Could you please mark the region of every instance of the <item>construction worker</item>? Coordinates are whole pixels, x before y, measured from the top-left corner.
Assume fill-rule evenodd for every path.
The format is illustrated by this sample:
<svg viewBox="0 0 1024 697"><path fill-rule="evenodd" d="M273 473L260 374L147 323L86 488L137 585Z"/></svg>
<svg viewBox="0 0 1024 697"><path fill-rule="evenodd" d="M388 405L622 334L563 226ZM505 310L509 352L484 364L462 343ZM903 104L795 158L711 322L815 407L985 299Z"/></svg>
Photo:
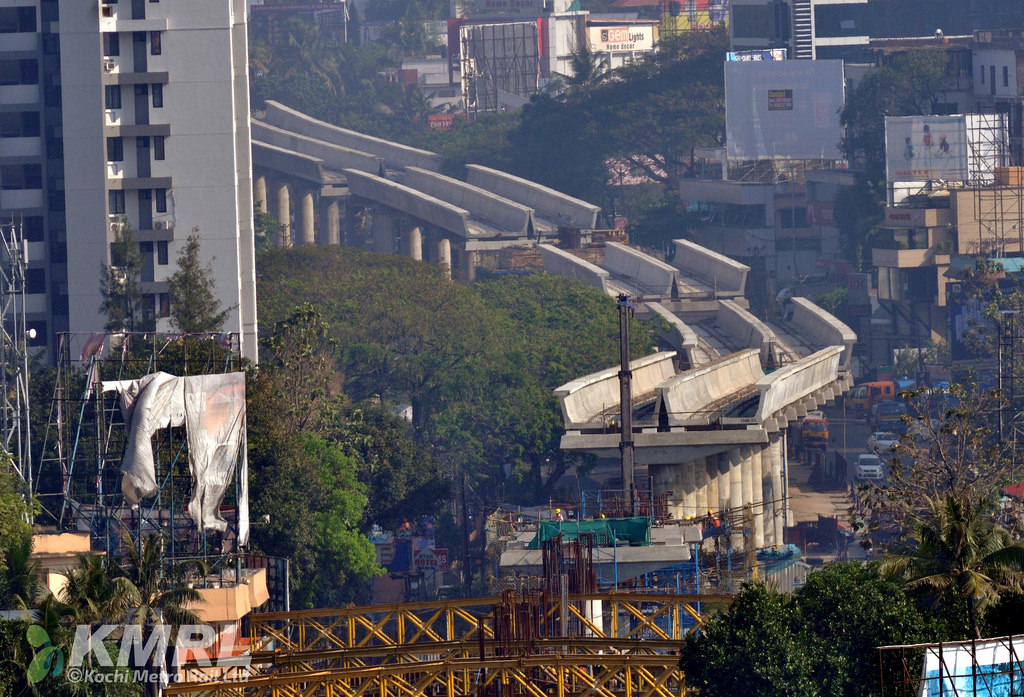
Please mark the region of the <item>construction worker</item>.
<svg viewBox="0 0 1024 697"><path fill-rule="evenodd" d="M555 513L555 520L559 522L564 522L565 518L560 508L556 508Z"/></svg>

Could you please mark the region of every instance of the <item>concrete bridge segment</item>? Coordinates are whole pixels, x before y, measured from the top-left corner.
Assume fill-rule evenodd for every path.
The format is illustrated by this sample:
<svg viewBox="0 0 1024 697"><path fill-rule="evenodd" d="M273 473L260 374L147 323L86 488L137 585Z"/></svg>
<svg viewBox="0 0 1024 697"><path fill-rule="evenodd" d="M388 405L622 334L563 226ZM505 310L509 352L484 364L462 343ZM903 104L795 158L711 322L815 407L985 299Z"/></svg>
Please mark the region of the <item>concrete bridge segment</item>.
<svg viewBox="0 0 1024 697"><path fill-rule="evenodd" d="M335 126L311 117L274 101L267 101L265 114L263 120L269 124L285 130L301 134L346 148L372 154L383 158L385 166L390 169L399 169L412 166L435 171L440 169L443 159L440 155L424 150L403 145Z"/></svg>
<svg viewBox="0 0 1024 697"><path fill-rule="evenodd" d="M533 235L533 209L500 197L486 190L449 177L416 167L407 167L404 174L403 184L467 210L475 217L492 223L518 238L526 238Z"/></svg>
<svg viewBox="0 0 1024 697"><path fill-rule="evenodd" d="M304 155L320 159L325 167L336 172L346 169L354 169L375 174L382 174L384 161L382 157L352 149L280 128L258 120L251 120L252 140L278 147ZM269 163L256 162L257 165L272 168Z"/></svg>
<svg viewBox="0 0 1024 697"><path fill-rule="evenodd" d="M600 207L580 200L544 186L498 170L472 164L467 166L468 180L470 184L492 192L501 197L517 202L534 210L537 215L558 225L571 225L584 229L596 229Z"/></svg>
<svg viewBox="0 0 1024 697"><path fill-rule="evenodd" d="M537 247L540 252L547 272L580 280L588 285L595 287L604 293L609 294L608 286L609 272L568 252L548 244L538 244Z"/></svg>
<svg viewBox="0 0 1024 697"><path fill-rule="evenodd" d="M684 239L673 240L675 253L671 263L686 277L699 280L717 295L727 295L732 294L742 296L745 291L746 280L750 267Z"/></svg>

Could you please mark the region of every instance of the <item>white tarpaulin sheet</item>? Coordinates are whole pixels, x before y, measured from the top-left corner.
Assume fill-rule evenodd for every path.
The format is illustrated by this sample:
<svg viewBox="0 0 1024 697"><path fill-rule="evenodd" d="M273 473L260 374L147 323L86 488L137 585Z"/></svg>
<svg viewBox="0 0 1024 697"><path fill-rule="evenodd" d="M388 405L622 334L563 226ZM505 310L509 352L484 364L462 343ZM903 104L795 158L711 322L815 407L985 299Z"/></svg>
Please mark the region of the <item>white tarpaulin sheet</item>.
<svg viewBox="0 0 1024 697"><path fill-rule="evenodd" d="M238 499L238 545L247 544L249 523L248 515L247 466L245 434L245 390L244 373L179 377L160 372L146 376L140 380L107 382L103 384L104 391L117 390L128 431L128 443L122 463L122 492L129 503L134 504L158 492L151 436L160 428L185 425L189 447L189 463L193 481L193 489L188 511L200 529L225 530L228 524L220 514L220 506L232 478L236 462L240 459Z"/></svg>

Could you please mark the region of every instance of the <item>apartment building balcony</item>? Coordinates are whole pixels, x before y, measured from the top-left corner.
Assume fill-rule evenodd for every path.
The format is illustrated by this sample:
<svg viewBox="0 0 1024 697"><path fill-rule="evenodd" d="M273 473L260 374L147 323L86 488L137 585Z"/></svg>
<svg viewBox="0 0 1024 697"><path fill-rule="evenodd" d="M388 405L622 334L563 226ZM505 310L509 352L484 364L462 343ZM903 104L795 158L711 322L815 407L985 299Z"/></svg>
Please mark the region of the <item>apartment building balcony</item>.
<svg viewBox="0 0 1024 697"><path fill-rule="evenodd" d="M6 85L0 86L0 103L7 105L33 105L38 104L41 100L40 86L37 84L32 85Z"/></svg>
<svg viewBox="0 0 1024 697"><path fill-rule="evenodd" d="M100 32L107 32L163 31L167 30L167 18L132 19L133 12L131 3L109 4L101 1L98 5Z"/></svg>
<svg viewBox="0 0 1024 697"><path fill-rule="evenodd" d="M42 189L10 189L0 191L0 209L8 210L15 209L43 208L44 204L44 197Z"/></svg>

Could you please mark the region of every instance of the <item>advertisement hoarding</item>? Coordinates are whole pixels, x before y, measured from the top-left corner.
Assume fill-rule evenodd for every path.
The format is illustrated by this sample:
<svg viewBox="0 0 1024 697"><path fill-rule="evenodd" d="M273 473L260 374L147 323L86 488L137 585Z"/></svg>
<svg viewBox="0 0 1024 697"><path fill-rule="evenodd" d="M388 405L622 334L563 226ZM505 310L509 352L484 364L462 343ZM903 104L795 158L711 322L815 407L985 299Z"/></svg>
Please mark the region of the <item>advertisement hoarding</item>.
<svg viewBox="0 0 1024 697"><path fill-rule="evenodd" d="M842 134L839 121L839 111L844 103L844 87L843 64L841 60L817 60L813 61L729 61L725 62L727 154L730 159L750 160L782 158L809 160L842 160L839 144Z"/></svg>
<svg viewBox="0 0 1024 697"><path fill-rule="evenodd" d="M885 117L885 141L887 177L889 182L910 181L967 181L969 148L966 118L962 115L948 116L909 116Z"/></svg>
<svg viewBox="0 0 1024 697"><path fill-rule="evenodd" d="M590 50L597 52L638 51L652 51L654 46L654 26L615 26L613 27L588 27L587 33Z"/></svg>
<svg viewBox="0 0 1024 697"><path fill-rule="evenodd" d="M941 645L926 646L918 697L939 697L943 695L969 695L973 697L991 697L1020 694L1020 687L1024 682L1024 665L1021 660L1024 650L1024 636L1018 635L1002 638Z"/></svg>

